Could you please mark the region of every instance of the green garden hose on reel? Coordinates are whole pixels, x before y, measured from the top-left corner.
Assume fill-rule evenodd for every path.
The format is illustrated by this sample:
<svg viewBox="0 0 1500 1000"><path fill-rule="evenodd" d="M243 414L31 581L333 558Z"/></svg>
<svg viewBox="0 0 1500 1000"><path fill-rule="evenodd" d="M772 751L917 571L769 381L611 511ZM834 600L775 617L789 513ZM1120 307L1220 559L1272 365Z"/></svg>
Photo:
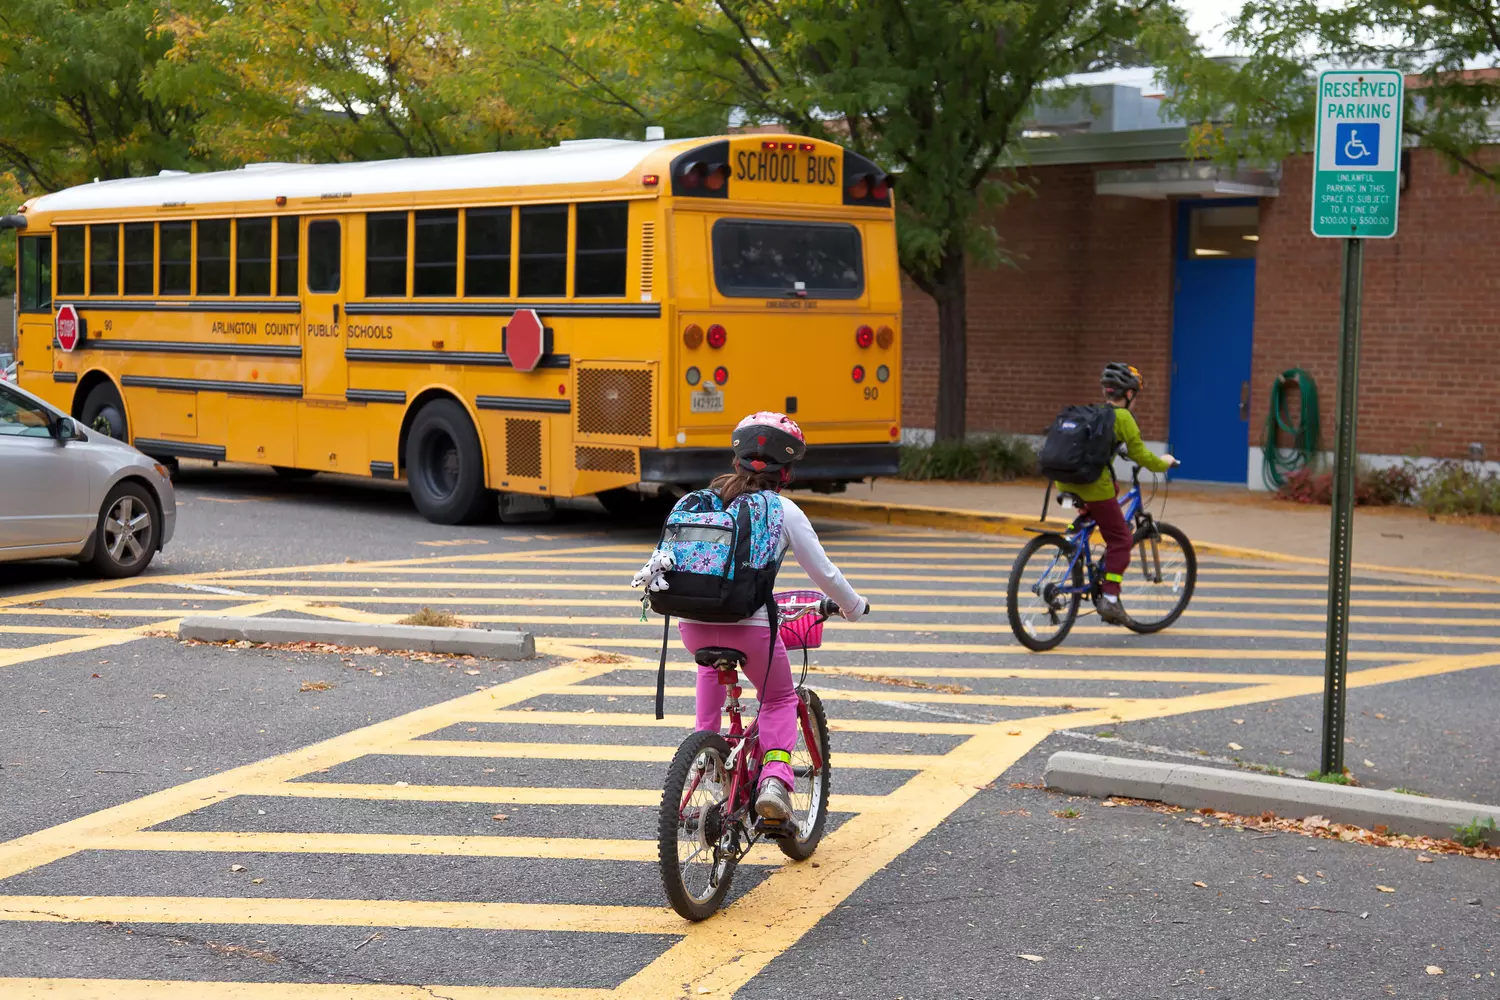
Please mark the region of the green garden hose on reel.
<svg viewBox="0 0 1500 1000"><path fill-rule="evenodd" d="M1263 477L1268 488L1279 489L1291 474L1314 463L1319 449L1319 405L1316 383L1309 373L1298 367L1283 372L1272 384L1263 442ZM1293 385L1301 399L1296 427L1287 418L1285 393ZM1291 436L1291 447L1284 449L1278 447L1279 431Z"/></svg>

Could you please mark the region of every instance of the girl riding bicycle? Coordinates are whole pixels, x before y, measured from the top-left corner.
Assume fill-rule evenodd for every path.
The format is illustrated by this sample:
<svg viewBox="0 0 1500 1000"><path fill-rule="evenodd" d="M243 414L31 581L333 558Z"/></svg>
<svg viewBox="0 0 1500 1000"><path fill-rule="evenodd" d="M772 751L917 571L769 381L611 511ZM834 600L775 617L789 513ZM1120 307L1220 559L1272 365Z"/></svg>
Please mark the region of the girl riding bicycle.
<svg viewBox="0 0 1500 1000"><path fill-rule="evenodd" d="M743 419L732 433L733 471L715 479L710 487L725 505L744 494L765 493L772 526L779 520L777 564L787 549L817 586L837 603L843 616L853 622L865 612L866 604L827 556L805 513L779 492L792 480L792 464L804 457L806 446L801 428L785 414L762 410ZM789 754L795 744L798 700L785 647L778 635L773 642L767 610L762 608L749 617L727 625L681 619L678 634L689 651L718 646L746 652L744 672L756 688L759 705L759 741L764 753L756 803L756 814L774 823L792 819L791 789L794 783ZM696 685L696 730L719 732L726 690L713 667L700 665ZM665 569L658 550L636 576L633 585L653 589Z"/></svg>

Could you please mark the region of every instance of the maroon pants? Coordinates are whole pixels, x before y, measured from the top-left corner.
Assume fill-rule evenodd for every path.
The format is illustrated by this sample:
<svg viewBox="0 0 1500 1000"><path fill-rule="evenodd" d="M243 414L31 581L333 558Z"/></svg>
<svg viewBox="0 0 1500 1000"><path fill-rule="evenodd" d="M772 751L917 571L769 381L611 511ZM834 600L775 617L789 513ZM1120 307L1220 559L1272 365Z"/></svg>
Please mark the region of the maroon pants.
<svg viewBox="0 0 1500 1000"><path fill-rule="evenodd" d="M1130 564L1133 536L1117 500L1111 499L1084 503L1084 508L1094 520L1106 544L1106 551L1103 561L1105 574L1104 593L1116 595L1120 593L1123 574Z"/></svg>

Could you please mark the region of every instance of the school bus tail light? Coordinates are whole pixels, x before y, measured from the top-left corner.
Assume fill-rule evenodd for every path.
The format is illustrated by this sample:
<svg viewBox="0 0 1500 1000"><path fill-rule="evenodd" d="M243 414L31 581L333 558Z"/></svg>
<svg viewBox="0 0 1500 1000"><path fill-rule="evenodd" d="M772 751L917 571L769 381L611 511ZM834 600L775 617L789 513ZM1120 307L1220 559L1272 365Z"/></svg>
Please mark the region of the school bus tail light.
<svg viewBox="0 0 1500 1000"><path fill-rule="evenodd" d="M690 349L697 349L703 342L704 336L704 332L698 324L690 324L683 332L683 340L686 347Z"/></svg>
<svg viewBox="0 0 1500 1000"><path fill-rule="evenodd" d="M856 332L856 343L861 348L869 348L875 340L875 332L869 325L861 325Z"/></svg>
<svg viewBox="0 0 1500 1000"><path fill-rule="evenodd" d="M715 349L722 348L727 340L727 332L723 326L718 324L713 324L708 328L707 335L707 341L710 347Z"/></svg>
<svg viewBox="0 0 1500 1000"><path fill-rule="evenodd" d="M888 349L894 344L895 333L891 327L883 325L878 331L876 335L876 342L879 347L883 349Z"/></svg>
<svg viewBox="0 0 1500 1000"><path fill-rule="evenodd" d="M703 180L705 190L715 192L725 189L730 175L730 169L728 164L720 163L708 167Z"/></svg>
<svg viewBox="0 0 1500 1000"><path fill-rule="evenodd" d="M721 366L715 368L713 375L713 379L715 383L722 386L727 383L729 377L728 368Z"/></svg>
<svg viewBox="0 0 1500 1000"><path fill-rule="evenodd" d="M842 173L845 205L889 207L893 178L872 161L849 151L844 151Z"/></svg>
<svg viewBox="0 0 1500 1000"><path fill-rule="evenodd" d="M865 368L861 365L855 365L852 370L851 375L853 382L858 383L864 382L865 374Z"/></svg>
<svg viewBox="0 0 1500 1000"><path fill-rule="evenodd" d="M728 198L729 190L731 153L729 144L727 140L706 144L682 153L672 160L669 170L673 195L706 198Z"/></svg>

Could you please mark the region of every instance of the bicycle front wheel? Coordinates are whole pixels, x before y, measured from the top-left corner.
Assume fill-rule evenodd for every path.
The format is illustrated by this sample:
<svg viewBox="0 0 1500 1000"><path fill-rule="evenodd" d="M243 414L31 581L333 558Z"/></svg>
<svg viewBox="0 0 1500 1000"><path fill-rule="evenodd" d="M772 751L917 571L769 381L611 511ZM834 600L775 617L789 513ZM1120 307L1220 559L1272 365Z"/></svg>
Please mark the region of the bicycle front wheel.
<svg viewBox="0 0 1500 1000"><path fill-rule="evenodd" d="M1075 623L1080 606L1083 571L1081 560L1073 560L1073 547L1061 536L1045 534L1033 538L1021 551L1012 567L1007 587L1007 611L1012 631L1021 644L1034 651L1051 650L1063 641Z"/></svg>
<svg viewBox="0 0 1500 1000"><path fill-rule="evenodd" d="M735 835L730 828L728 795L731 777L725 763L730 753L727 741L718 732L694 732L679 747L670 766L660 809L658 830L659 866L665 892L674 910L688 920L701 921L716 912L729 890L737 860Z"/></svg>
<svg viewBox="0 0 1500 1000"><path fill-rule="evenodd" d="M783 853L794 860L804 860L814 854L827 823L830 779L830 742L826 715L817 692L804 688L800 692L806 706L808 723L818 748L821 767L814 768L808 746L807 735L802 726L800 712L796 742L791 754L791 764L795 783L791 795L796 823L796 835L776 841Z"/></svg>
<svg viewBox="0 0 1500 1000"><path fill-rule="evenodd" d="M1127 569L1122 584L1122 602L1132 621L1128 627L1138 633L1153 633L1163 630L1175 622L1187 608L1196 586L1196 554L1189 539L1180 529L1168 524L1157 522L1149 526L1139 528L1134 535L1133 565Z"/></svg>

